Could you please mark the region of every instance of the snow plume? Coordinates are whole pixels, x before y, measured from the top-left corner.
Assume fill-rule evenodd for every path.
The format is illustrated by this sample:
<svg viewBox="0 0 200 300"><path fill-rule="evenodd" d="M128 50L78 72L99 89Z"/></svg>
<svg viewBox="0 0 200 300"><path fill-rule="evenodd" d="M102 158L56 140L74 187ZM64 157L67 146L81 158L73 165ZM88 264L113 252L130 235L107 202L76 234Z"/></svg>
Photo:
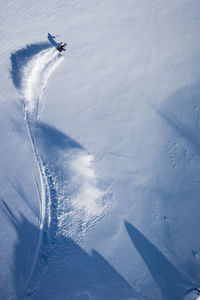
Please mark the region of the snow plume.
<svg viewBox="0 0 200 300"><path fill-rule="evenodd" d="M73 181L76 186L77 186L78 192L78 196L75 197L73 203L76 208L79 209L85 210L89 215L91 215L95 214L97 209L99 209L97 201L101 194L100 190L96 187L96 175L93 166L93 156L89 154L80 154L76 159L72 160L71 165L70 163L73 174Z"/></svg>
<svg viewBox="0 0 200 300"><path fill-rule="evenodd" d="M22 88L22 95L24 99L25 108L27 112L32 114L35 113L35 117L37 115L38 101L42 100L41 99L48 80L51 74L58 65L64 58L54 49L47 49L49 50L44 50L35 56L33 58L24 69L23 75Z"/></svg>
<svg viewBox="0 0 200 300"><path fill-rule="evenodd" d="M87 230L103 217L107 206L109 193L98 179L95 169L94 157L83 149L72 151L67 155L65 162L67 165L67 173L65 174L67 179L62 187L58 183L57 190L59 207L58 222L59 232L66 236L70 237L77 242L80 242Z"/></svg>

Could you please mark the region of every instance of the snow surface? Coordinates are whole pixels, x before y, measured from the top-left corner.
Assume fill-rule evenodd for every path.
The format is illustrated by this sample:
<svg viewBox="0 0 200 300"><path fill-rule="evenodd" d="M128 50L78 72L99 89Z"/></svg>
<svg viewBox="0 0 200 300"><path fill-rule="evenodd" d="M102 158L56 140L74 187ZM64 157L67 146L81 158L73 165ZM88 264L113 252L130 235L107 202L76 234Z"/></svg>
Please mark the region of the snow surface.
<svg viewBox="0 0 200 300"><path fill-rule="evenodd" d="M0 299L11 300L19 299L48 300L74 299L87 300L143 299L150 300L186 300L199 299L195 290L200 286L199 198L200 192L200 64L200 23L199 19L200 5L198 0L154 1L135 0L71 1L6 1L0 3L1 30L0 69L0 85L1 95L0 110L1 124L0 135L1 145L0 162L1 166L0 181L1 195L0 218L1 222ZM55 49L60 41L67 42L67 51L61 54Z"/></svg>

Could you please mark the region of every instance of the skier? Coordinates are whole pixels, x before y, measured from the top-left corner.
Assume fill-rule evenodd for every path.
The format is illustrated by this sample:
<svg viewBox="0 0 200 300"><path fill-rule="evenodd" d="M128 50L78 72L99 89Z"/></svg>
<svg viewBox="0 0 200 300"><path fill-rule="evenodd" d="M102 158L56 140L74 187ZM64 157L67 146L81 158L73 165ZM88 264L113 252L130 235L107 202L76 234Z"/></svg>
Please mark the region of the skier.
<svg viewBox="0 0 200 300"><path fill-rule="evenodd" d="M199 289L198 287L196 292L199 297L200 294L200 287Z"/></svg>
<svg viewBox="0 0 200 300"><path fill-rule="evenodd" d="M67 45L68 44L64 43L61 42L57 48L57 49L59 52L66 51L66 47Z"/></svg>

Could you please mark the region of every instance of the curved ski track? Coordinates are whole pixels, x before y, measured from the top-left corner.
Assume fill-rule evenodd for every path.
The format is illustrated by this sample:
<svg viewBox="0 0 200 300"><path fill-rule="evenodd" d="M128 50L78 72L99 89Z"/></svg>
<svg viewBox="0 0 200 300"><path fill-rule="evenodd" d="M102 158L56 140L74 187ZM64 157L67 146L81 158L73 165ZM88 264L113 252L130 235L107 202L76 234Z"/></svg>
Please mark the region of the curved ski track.
<svg viewBox="0 0 200 300"><path fill-rule="evenodd" d="M104 216L106 207L106 202L109 192L102 191L98 187L98 181L93 166L93 157L82 148L78 147L68 151L67 165L68 173L71 169L70 185L68 178L61 183L56 174L52 173L53 167L49 166L49 162L45 161L37 140L38 136L37 125L40 124L38 117L39 108L42 97L50 75L61 62L64 58L54 49L50 48L39 52L24 66L22 74L21 94L23 99L27 131L31 142L39 173L40 181L40 209L41 213L40 220L40 231L31 269L26 280L24 298L31 298L37 289L46 270L50 250L55 246L56 234L62 234L67 235L78 242L87 230ZM65 155L61 159L66 160ZM65 165L67 162L61 163Z"/></svg>
<svg viewBox="0 0 200 300"><path fill-rule="evenodd" d="M38 167L39 174L40 178L40 182L41 192L39 193L40 197L40 208L41 214L39 235L36 249L35 254L33 260L32 267L29 273L26 284L26 289L28 288L36 267L37 262L43 238L44 230L48 230L50 222L51 215L50 211L46 211L51 204L51 193L46 174L45 169L45 165L37 149L34 133L34 127L38 117L38 106L49 77L53 71L63 59L63 57L57 54L56 50L53 49L42 51L34 57L24 69L23 75L22 88L22 94L24 99L25 117L27 130L36 160ZM41 278L36 277L36 281L31 283L33 290L35 290ZM25 290L25 294L31 296L35 291L29 291L29 292Z"/></svg>

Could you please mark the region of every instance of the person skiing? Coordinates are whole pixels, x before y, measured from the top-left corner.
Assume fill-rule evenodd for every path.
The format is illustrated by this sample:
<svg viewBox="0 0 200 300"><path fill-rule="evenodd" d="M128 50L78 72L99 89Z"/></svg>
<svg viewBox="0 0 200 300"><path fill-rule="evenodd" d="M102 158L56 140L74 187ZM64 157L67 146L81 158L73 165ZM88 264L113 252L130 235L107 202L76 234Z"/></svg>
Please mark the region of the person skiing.
<svg viewBox="0 0 200 300"><path fill-rule="evenodd" d="M59 46L57 48L59 52L66 51L66 47L67 45L68 44L64 43L61 42Z"/></svg>

